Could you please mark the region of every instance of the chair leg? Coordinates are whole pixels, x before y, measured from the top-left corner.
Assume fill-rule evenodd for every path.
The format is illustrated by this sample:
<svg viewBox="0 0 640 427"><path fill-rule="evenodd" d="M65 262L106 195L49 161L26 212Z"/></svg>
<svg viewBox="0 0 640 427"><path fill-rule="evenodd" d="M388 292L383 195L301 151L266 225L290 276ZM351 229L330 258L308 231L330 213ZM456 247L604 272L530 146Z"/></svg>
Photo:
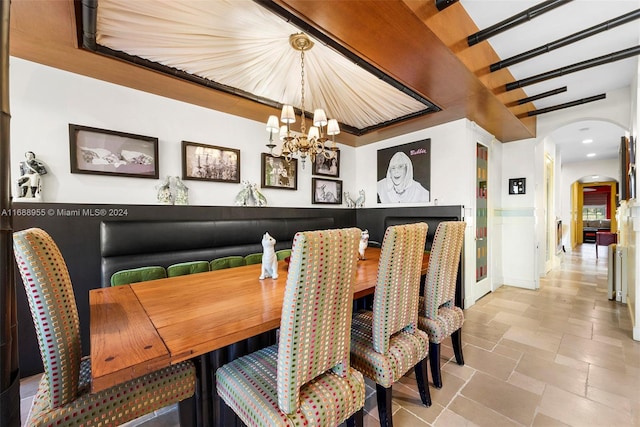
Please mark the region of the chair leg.
<svg viewBox="0 0 640 427"><path fill-rule="evenodd" d="M457 364L463 366L464 362L462 350L461 333L461 328L453 332L451 336L454 353L456 360Z"/></svg>
<svg viewBox="0 0 640 427"><path fill-rule="evenodd" d="M440 344L429 342L429 358L432 376L432 380L435 387L439 389L442 387L442 383L440 365Z"/></svg>
<svg viewBox="0 0 640 427"><path fill-rule="evenodd" d="M393 427L392 416L392 387L386 388L376 383L376 393L380 424L381 427Z"/></svg>
<svg viewBox="0 0 640 427"><path fill-rule="evenodd" d="M363 427L364 423L363 418L364 410L362 407L360 410L356 412L350 417L346 420L346 423L347 427Z"/></svg>
<svg viewBox="0 0 640 427"><path fill-rule="evenodd" d="M428 385L427 370L427 358L425 358L416 364L414 368L415 373L419 392L421 397L422 402L425 406L430 407L432 403Z"/></svg>

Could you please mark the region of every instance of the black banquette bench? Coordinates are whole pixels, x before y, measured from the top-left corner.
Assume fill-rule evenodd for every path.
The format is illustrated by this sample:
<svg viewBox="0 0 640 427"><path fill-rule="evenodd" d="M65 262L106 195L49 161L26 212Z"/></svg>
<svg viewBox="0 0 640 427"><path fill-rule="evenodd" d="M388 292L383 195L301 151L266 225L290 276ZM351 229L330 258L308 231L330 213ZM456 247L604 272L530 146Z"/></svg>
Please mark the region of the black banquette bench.
<svg viewBox="0 0 640 427"><path fill-rule="evenodd" d="M113 273L126 269L157 265L167 267L172 264L190 261L210 261L216 258L234 255L242 256L263 251L261 241L265 231L276 239L276 250L291 248L294 235L299 231L336 228L332 217L312 217L307 218L258 219L242 220L156 221L118 221L102 222L100 230L102 286L110 286L110 278Z"/></svg>

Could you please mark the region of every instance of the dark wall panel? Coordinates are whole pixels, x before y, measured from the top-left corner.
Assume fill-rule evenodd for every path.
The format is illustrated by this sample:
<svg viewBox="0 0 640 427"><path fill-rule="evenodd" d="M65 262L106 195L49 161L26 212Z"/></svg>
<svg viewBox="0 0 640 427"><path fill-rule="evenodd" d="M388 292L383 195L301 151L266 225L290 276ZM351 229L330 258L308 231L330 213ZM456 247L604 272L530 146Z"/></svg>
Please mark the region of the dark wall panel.
<svg viewBox="0 0 640 427"><path fill-rule="evenodd" d="M73 285L80 319L83 354L89 354L89 311L88 296L89 290L101 287L100 225L102 221L169 220L222 220L303 218L333 216L336 227L347 227L356 225L356 210L328 208L295 208L215 206L116 205L90 204L25 203L14 203L12 211L2 213L13 215L13 226L15 231L33 227L42 228L50 234L59 247L65 259ZM18 307L18 332L21 376L26 377L43 371L36 336L19 273L16 267L16 280ZM260 242L262 235L256 237L256 241Z"/></svg>

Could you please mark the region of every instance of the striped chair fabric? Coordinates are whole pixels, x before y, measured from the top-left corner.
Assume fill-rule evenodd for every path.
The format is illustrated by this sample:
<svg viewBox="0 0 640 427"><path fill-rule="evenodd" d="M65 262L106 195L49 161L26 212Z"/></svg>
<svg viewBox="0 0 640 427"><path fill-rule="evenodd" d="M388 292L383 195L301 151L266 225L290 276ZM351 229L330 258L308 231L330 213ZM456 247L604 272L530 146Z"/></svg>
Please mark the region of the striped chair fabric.
<svg viewBox="0 0 640 427"><path fill-rule="evenodd" d="M116 426L192 396L195 391L195 366L190 362L183 362L96 393L89 394L91 379L91 366L89 358L81 359L80 325L72 286L66 265L57 245L45 231L35 228L14 233L14 254L23 282L37 335L44 369L44 373L33 401L31 410L25 426Z"/></svg>
<svg viewBox="0 0 640 427"><path fill-rule="evenodd" d="M464 365L461 340L461 328L464 322L464 315L462 309L454 305L455 297L456 280L463 242L466 223L462 221L444 221L439 224L435 233L430 255L428 271L425 278L424 291L424 296L420 298L419 311L419 328L426 331L429 336L429 345L430 361L433 383L438 388L442 387L440 367L440 343L446 338L451 336L456 360L459 365Z"/></svg>
<svg viewBox="0 0 640 427"><path fill-rule="evenodd" d="M235 360L219 368L216 374L218 394L247 426L288 426L292 425L335 426L345 421L362 421L365 390L363 374L350 367L349 348L353 296L357 265L357 252L360 230L355 228L296 233L294 240L282 311L279 343Z"/></svg>
<svg viewBox="0 0 640 427"><path fill-rule="evenodd" d="M210 262L210 269L211 271L242 266L246 264L243 256L228 256L215 259Z"/></svg>
<svg viewBox="0 0 640 427"><path fill-rule="evenodd" d="M147 266L132 269L122 270L115 273L110 277L111 286L116 286L152 280L159 279L167 277L167 272L163 266Z"/></svg>
<svg viewBox="0 0 640 427"><path fill-rule="evenodd" d="M174 264L167 267L167 276L172 277L191 274L205 272L210 271L209 261L189 261L191 262L186 262Z"/></svg>
<svg viewBox="0 0 640 427"><path fill-rule="evenodd" d="M408 372L412 367L416 367L416 375L422 401L428 407L431 403L426 375L426 360L428 352L428 337L426 333L418 329L418 303L422 261L428 226L425 222L387 227L381 249L374 299L373 311L364 310L357 313L353 320L351 342L351 362L353 367L375 382L380 420L382 425L391 425L391 386Z"/></svg>

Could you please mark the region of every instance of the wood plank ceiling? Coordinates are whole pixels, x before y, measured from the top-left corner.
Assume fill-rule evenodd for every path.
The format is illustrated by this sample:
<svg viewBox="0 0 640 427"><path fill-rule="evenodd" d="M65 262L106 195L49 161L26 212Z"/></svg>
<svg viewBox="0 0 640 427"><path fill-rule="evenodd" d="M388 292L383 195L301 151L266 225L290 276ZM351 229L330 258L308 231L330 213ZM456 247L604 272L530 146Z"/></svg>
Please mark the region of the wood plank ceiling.
<svg viewBox="0 0 640 427"><path fill-rule="evenodd" d="M479 30L457 2L439 13L432 0L396 0L373 3L369 0L331 1L330 6L323 0L276 0L275 3L331 38L341 45L439 106L441 111L405 121L358 136L342 133L337 141L347 145L360 146L409 132L463 118L474 121L503 142L535 137L535 117L517 118L519 113L533 108L531 103L513 107L514 101L526 96L522 90L503 91L504 85L514 79L506 69L493 73L488 73L488 65L500 59L486 42L468 48L465 37ZM79 2L71 0L12 0L11 13L10 54L14 56L60 69L262 122L271 114L280 114L276 109L236 96L85 50L79 47L81 35L76 23L80 12Z"/></svg>

